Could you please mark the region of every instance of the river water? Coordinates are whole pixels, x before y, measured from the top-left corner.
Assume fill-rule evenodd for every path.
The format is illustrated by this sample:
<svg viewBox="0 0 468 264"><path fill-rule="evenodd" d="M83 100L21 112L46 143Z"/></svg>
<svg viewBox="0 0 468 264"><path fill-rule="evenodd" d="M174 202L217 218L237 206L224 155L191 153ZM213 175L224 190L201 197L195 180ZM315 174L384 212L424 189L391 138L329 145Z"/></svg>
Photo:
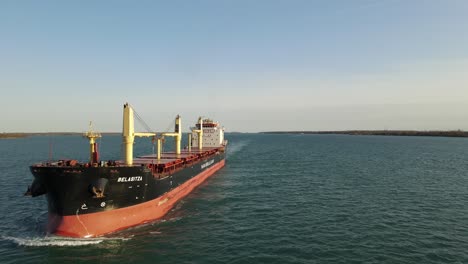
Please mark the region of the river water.
<svg viewBox="0 0 468 264"><path fill-rule="evenodd" d="M0 263L63 263L68 260L77 263L357 263L468 263L468 139L457 138L323 135L228 134L229 148L226 166L185 198L167 215L161 220L104 237L89 239L68 239L45 234L47 210L45 197L30 198L22 196L32 180L28 165L51 158L70 158L86 160L88 154L87 141L77 136L43 136L0 140L0 181L2 193L0 197ZM100 141L101 158L106 159L118 159L120 154L120 136L104 136ZM140 138L135 147L135 154L147 154L153 151L151 142Z"/></svg>

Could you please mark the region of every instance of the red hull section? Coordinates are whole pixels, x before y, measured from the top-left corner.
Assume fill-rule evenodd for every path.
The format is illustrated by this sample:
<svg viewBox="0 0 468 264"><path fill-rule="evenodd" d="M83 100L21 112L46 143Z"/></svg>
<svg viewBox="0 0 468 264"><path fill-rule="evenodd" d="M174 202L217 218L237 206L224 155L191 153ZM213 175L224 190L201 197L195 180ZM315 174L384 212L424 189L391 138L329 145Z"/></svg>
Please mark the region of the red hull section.
<svg viewBox="0 0 468 264"><path fill-rule="evenodd" d="M61 216L49 214L49 224L48 231L62 236L77 237L95 237L110 233L130 227L146 223L163 217L174 205L178 201L190 193L192 190L225 165L225 160L224 159L178 187L156 199L147 202L132 206L103 212L70 216Z"/></svg>

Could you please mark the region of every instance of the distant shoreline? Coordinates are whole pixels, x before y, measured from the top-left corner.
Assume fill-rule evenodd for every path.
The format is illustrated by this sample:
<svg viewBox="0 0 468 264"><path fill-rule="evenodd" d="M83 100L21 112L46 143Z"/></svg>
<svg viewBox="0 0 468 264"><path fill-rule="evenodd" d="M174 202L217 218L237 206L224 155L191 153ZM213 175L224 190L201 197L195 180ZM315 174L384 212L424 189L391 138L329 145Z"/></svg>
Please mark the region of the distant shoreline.
<svg viewBox="0 0 468 264"><path fill-rule="evenodd" d="M33 136L72 136L81 135L84 133L80 132L41 132L25 133L21 133L17 132L19 133L0 133L0 139L10 139L23 138ZM122 133L116 132L106 132L100 134L105 135L115 135L120 134Z"/></svg>
<svg viewBox="0 0 468 264"><path fill-rule="evenodd" d="M420 136L443 137L468 137L468 132L459 130L451 131L428 131L394 130L348 130L344 131L275 131L259 132L265 134L327 134L350 135L364 135L387 136Z"/></svg>
<svg viewBox="0 0 468 264"><path fill-rule="evenodd" d="M349 135L363 135L386 136L420 136L443 137L468 137L468 131L455 130L453 131L429 131L395 130L347 130L343 131L272 131L258 132L261 134L322 134ZM18 132L16 133L0 133L0 139L12 139L23 138L33 136L73 136L82 135L82 132L40 132L24 133ZM120 132L105 132L101 135L120 135ZM230 132L233 133L241 133L239 132Z"/></svg>

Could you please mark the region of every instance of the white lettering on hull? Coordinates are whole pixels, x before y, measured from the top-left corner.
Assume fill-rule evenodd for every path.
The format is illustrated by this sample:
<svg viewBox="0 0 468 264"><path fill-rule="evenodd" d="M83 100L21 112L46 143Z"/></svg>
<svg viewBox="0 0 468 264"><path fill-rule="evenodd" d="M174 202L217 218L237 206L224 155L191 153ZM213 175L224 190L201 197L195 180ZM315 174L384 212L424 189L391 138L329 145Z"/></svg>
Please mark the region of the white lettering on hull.
<svg viewBox="0 0 468 264"><path fill-rule="evenodd" d="M142 181L143 176L134 176L132 177L119 177L117 180L117 182L127 182Z"/></svg>
<svg viewBox="0 0 468 264"><path fill-rule="evenodd" d="M201 169L203 169L213 164L214 162L214 160L210 160L212 161L209 161L201 165Z"/></svg>

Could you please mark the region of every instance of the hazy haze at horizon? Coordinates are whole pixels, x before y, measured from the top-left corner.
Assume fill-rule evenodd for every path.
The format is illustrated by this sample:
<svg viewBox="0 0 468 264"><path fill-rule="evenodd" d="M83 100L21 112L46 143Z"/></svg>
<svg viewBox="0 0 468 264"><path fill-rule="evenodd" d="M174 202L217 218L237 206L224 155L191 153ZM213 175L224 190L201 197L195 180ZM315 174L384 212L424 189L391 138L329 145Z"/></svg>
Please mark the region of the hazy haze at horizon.
<svg viewBox="0 0 468 264"><path fill-rule="evenodd" d="M176 114L182 114L184 130L195 121L199 114L221 121L228 131L252 132L272 130L338 130L357 129L468 130L468 8L467 1L277 1L88 1L72 2L50 1L0 1L0 85L2 92L1 132L85 131L89 120L93 120L96 129L103 131L120 131L122 104L129 101L154 130L164 130L170 127Z"/></svg>

